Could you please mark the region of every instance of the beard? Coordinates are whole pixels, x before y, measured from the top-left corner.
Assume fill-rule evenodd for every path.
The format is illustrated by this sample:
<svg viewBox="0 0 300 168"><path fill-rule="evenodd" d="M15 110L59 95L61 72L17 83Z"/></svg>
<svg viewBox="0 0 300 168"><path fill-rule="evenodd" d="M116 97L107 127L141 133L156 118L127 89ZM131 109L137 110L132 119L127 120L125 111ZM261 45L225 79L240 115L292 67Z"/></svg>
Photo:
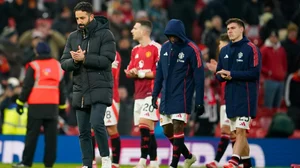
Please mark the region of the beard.
<svg viewBox="0 0 300 168"><path fill-rule="evenodd" d="M83 30L86 29L86 28L88 24L89 23L85 24L78 24L78 28L79 30Z"/></svg>
<svg viewBox="0 0 300 168"><path fill-rule="evenodd" d="M89 17L88 20L86 24L78 24L78 29L83 31L84 30L86 29L87 25L91 22Z"/></svg>

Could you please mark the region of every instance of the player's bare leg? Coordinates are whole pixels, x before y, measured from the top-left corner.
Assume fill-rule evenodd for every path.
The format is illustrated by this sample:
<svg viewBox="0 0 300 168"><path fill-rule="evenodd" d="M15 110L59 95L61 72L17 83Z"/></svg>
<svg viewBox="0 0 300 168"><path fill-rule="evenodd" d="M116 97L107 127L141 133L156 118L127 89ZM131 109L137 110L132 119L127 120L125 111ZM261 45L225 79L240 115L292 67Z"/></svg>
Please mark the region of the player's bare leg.
<svg viewBox="0 0 300 168"><path fill-rule="evenodd" d="M109 126L105 127L107 128L108 135L110 136L112 151L112 168L118 168L119 166L120 155L121 149L121 143L119 133L117 127L117 125L111 125L113 126Z"/></svg>
<svg viewBox="0 0 300 168"><path fill-rule="evenodd" d="M236 133L236 141L233 148L233 154L230 160L229 159L229 163L224 165L223 167L226 168L231 168L235 166L238 166L241 159L241 156L245 154L243 153L247 153L247 149L249 152L249 147L247 139L247 134L246 129L240 128L236 128L235 135ZM244 149L244 148L246 148L245 152Z"/></svg>
<svg viewBox="0 0 300 168"><path fill-rule="evenodd" d="M251 160L250 157L250 150L248 140L246 146L242 152L241 157L241 163L242 163L244 168L251 168L252 166Z"/></svg>

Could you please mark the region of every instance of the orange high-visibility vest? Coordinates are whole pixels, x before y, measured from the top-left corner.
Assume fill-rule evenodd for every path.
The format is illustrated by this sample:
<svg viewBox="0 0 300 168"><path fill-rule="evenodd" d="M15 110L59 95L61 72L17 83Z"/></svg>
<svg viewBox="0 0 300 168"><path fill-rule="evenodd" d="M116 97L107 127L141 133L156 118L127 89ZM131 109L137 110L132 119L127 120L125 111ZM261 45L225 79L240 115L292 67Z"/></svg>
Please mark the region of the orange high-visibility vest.
<svg viewBox="0 0 300 168"><path fill-rule="evenodd" d="M29 65L33 68L35 81L34 85L28 99L27 103L30 104L59 104L59 84L63 77L63 71L60 64L57 60L53 59L47 59L45 60L36 60L29 63Z"/></svg>

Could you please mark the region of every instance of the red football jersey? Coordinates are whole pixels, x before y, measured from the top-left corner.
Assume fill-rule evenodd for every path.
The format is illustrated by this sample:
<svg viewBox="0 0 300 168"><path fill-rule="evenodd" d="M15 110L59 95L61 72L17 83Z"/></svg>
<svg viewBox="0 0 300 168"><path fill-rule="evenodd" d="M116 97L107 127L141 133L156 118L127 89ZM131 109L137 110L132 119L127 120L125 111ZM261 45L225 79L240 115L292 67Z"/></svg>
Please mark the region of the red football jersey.
<svg viewBox="0 0 300 168"><path fill-rule="evenodd" d="M118 90L119 84L119 76L121 65L121 58L119 53L117 51L116 54L114 62L112 64L112 72L114 85L113 86L113 100L118 103L120 102L119 94Z"/></svg>
<svg viewBox="0 0 300 168"><path fill-rule="evenodd" d="M135 68L139 71L141 70L145 72L151 72L156 73L156 65L159 59L159 57L161 46L160 44L154 41L151 41L150 45L144 46L138 45L133 48L131 54L131 59L129 64L127 68L127 70L131 70L131 69ZM152 95L152 93L154 85L154 79L140 79L136 78L135 81L135 99L143 99L147 97Z"/></svg>

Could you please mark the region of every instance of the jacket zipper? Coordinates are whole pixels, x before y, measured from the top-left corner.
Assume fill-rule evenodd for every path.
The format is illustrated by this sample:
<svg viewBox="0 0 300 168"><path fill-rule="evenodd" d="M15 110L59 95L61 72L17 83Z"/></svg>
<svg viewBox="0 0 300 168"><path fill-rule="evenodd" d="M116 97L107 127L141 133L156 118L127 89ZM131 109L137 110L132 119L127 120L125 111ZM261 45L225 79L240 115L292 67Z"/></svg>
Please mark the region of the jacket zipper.
<svg viewBox="0 0 300 168"><path fill-rule="evenodd" d="M81 108L85 107L84 106L84 98L82 95L81 104ZM84 30L83 32L83 38L85 39L86 38L86 34ZM88 41L87 48L87 53L89 49L89 39Z"/></svg>

